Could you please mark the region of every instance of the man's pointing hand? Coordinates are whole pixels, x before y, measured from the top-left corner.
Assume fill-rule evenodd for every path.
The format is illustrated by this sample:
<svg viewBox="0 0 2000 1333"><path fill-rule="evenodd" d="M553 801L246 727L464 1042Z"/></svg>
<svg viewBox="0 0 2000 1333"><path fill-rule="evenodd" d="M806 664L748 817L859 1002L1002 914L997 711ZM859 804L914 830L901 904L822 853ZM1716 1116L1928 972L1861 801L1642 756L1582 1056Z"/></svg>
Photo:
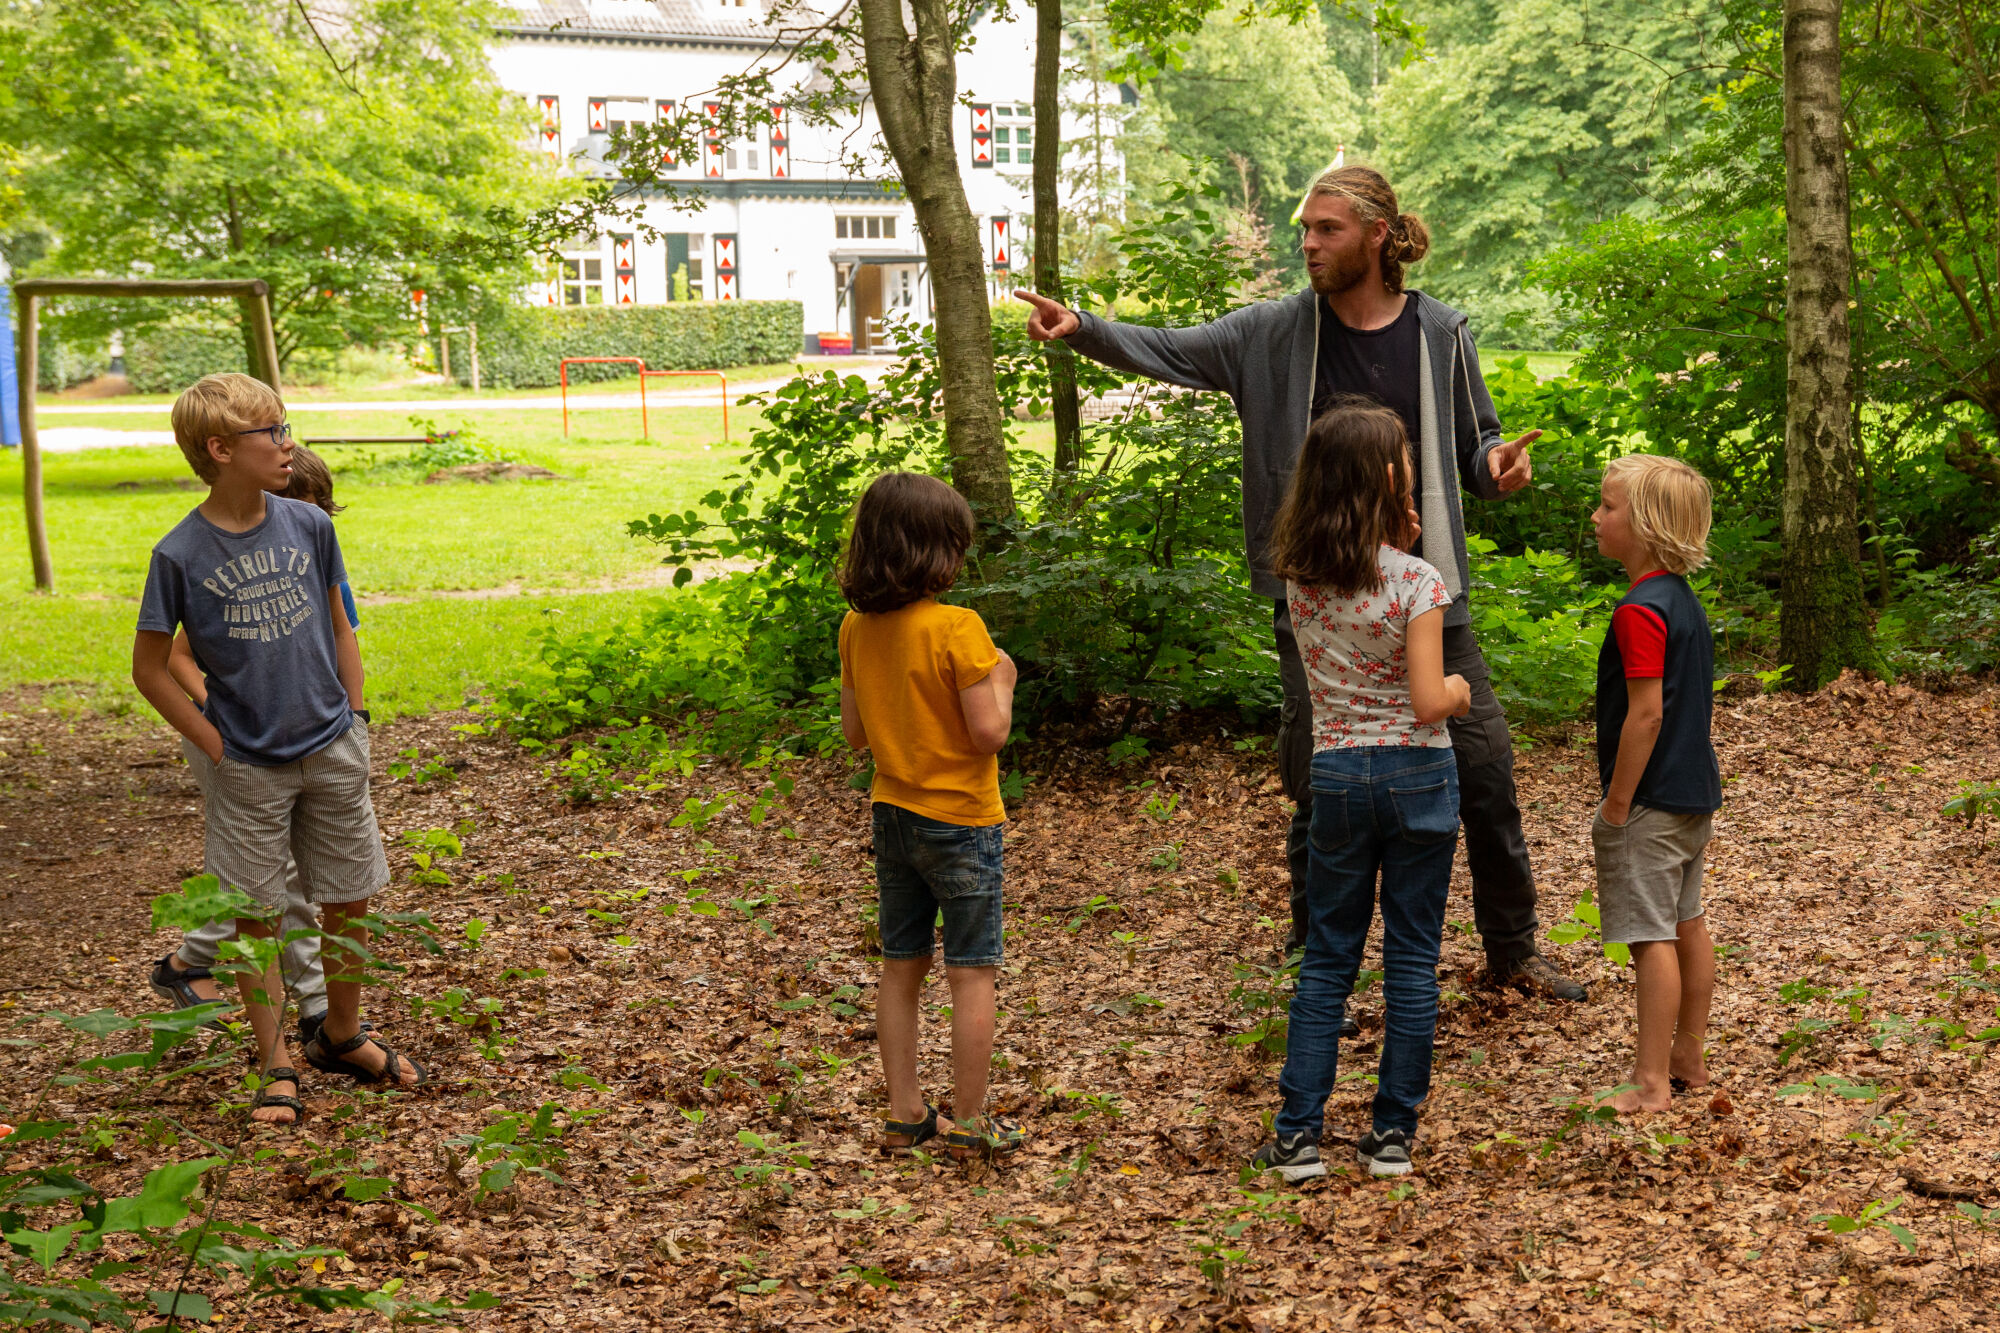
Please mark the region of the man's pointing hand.
<svg viewBox="0 0 2000 1333"><path fill-rule="evenodd" d="M1015 289L1013 295L1035 307L1026 326L1030 337L1037 341L1047 341L1065 337L1080 329L1080 320L1076 314L1061 303L1026 289Z"/></svg>
<svg viewBox="0 0 2000 1333"><path fill-rule="evenodd" d="M1532 478L1532 466L1527 447L1539 438L1543 432L1536 428L1515 439L1496 446L1489 453L1489 466L1502 494L1514 492L1528 485Z"/></svg>

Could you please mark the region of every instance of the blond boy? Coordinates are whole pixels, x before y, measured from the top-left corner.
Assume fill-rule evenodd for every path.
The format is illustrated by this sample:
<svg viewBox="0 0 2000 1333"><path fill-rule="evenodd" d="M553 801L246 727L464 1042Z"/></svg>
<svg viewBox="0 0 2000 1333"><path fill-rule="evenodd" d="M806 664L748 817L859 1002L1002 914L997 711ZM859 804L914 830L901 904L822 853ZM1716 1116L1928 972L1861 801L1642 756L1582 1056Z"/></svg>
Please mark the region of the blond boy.
<svg viewBox="0 0 2000 1333"><path fill-rule="evenodd" d="M1617 606L1600 655L1597 691L1597 747L1603 796L1592 829L1604 942L1630 945L1638 980L1638 1041L1630 1088L1612 1100L1618 1111L1665 1110L1676 1087L1699 1087L1710 1081L1702 1052L1714 983L1714 956L1701 898L1705 850L1721 795L1719 767L1711 741L1713 642L1703 608L1684 576L1704 564L1711 519L1711 489L1698 472L1676 459L1633 454L1613 460L1604 471L1601 506L1592 515L1600 553L1623 564L1631 587Z"/></svg>
<svg viewBox="0 0 2000 1333"><path fill-rule="evenodd" d="M210 495L153 548L133 654L133 683L183 738L183 752L205 779L205 869L251 897L274 919L285 907L287 858L294 859L305 897L320 908L324 935L361 941L369 898L389 880L369 793L369 748L360 649L337 596L346 572L331 522L317 506L272 494L289 484L293 446L281 399L271 388L244 374L207 375L181 395L171 412L177 443ZM327 1018L304 1050L309 1064L367 1082L422 1083L426 1071L361 1031L358 975L350 961L327 980ZM283 990L275 963L261 975L238 975L266 1083L253 1116L269 1123L291 1124L304 1112L280 1024ZM207 691L198 707L169 671L175 629L183 627ZM242 919L237 928L245 935L270 936L268 920Z"/></svg>

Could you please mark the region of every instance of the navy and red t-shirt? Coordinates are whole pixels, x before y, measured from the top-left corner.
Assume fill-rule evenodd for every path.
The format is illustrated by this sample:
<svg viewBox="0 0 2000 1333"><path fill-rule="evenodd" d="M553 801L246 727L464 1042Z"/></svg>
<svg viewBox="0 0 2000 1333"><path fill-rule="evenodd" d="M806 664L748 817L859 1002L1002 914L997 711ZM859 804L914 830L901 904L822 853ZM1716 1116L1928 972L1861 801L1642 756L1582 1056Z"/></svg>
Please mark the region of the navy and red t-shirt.
<svg viewBox="0 0 2000 1333"><path fill-rule="evenodd" d="M1713 677L1713 641L1701 603L1683 577L1660 570L1639 578L1616 607L1600 653L1597 689L1597 747L1602 789L1608 791L1628 710L1628 679L1662 679L1663 713L1660 734L1633 798L1635 803L1671 813L1702 814L1714 812L1722 804L1719 766L1711 741Z"/></svg>

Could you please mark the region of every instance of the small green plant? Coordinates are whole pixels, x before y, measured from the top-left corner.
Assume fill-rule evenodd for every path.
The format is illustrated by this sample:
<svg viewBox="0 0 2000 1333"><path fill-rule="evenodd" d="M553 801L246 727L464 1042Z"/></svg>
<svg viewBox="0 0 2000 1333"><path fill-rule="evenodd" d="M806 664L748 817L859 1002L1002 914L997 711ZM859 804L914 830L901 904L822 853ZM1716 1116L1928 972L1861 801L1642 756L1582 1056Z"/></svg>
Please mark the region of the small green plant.
<svg viewBox="0 0 2000 1333"><path fill-rule="evenodd" d="M1050 1192L1055 1193L1064 1193L1074 1188L1087 1174L1094 1159L1101 1147L1102 1139L1092 1139L1072 1156L1064 1167L1058 1169L1052 1174Z"/></svg>
<svg viewBox="0 0 2000 1333"><path fill-rule="evenodd" d="M434 756L428 760L422 759L418 748L412 747L399 752L399 757L388 764L387 771L393 780L407 779L417 785L422 785L432 782L449 782L455 780L457 775L454 769L444 763L441 756Z"/></svg>
<svg viewBox="0 0 2000 1333"><path fill-rule="evenodd" d="M1175 872L1181 868L1184 842L1178 840L1152 849L1148 859L1148 865L1151 869Z"/></svg>
<svg viewBox="0 0 2000 1333"><path fill-rule="evenodd" d="M1546 1158L1579 1129L1590 1124L1614 1126L1618 1123L1618 1113L1611 1100L1625 1092L1637 1090L1637 1084L1622 1084L1587 1096L1570 1099L1556 1098L1554 1104L1565 1107L1565 1119L1555 1132L1540 1145L1536 1155Z"/></svg>
<svg viewBox="0 0 2000 1333"><path fill-rule="evenodd" d="M1017 1238L1012 1230L1017 1224L1038 1229L1046 1225L1041 1220L1033 1217L997 1216L988 1224L999 1233L999 1244L1011 1254L1016 1255L1024 1254L1036 1256L1049 1252L1054 1247L1049 1243L1028 1238Z"/></svg>
<svg viewBox="0 0 2000 1333"><path fill-rule="evenodd" d="M1601 914L1590 889L1586 888L1572 911L1570 918L1551 927L1548 933L1551 941L1560 944L1573 943L1587 938L1600 941L1604 956L1619 967L1628 966L1632 961L1629 946L1616 942L1602 942L1601 931Z"/></svg>
<svg viewBox="0 0 2000 1333"><path fill-rule="evenodd" d="M1879 1228L1891 1235L1908 1253L1915 1254L1917 1250L1916 1238L1909 1228L1883 1219L1906 1201L1902 1195L1893 1200L1870 1200L1857 1215L1834 1213L1818 1214L1809 1219L1815 1223L1824 1224L1830 1233L1837 1235L1861 1232L1871 1228Z"/></svg>
<svg viewBox="0 0 2000 1333"><path fill-rule="evenodd" d="M811 1169L812 1160L803 1143L784 1143L764 1137L746 1129L737 1133L737 1141L752 1154L751 1160L732 1169L739 1184L746 1188L755 1188L773 1182L780 1193L789 1198L794 1190L790 1179L799 1169Z"/></svg>
<svg viewBox="0 0 2000 1333"><path fill-rule="evenodd" d="M1063 1100L1082 1103L1079 1107L1071 1112L1072 1122L1080 1123L1094 1114L1115 1120L1122 1116L1124 1110L1118 1105L1119 1095L1114 1093L1091 1093L1079 1090L1067 1090L1059 1094Z"/></svg>
<svg viewBox="0 0 2000 1333"><path fill-rule="evenodd" d="M602 1113L594 1110L570 1111L558 1102L544 1102L534 1113L503 1113L480 1131L446 1140L450 1148L467 1150L466 1159L479 1168L472 1190L473 1203L480 1204L497 1195L510 1194L516 1187L519 1174L524 1170L558 1185L566 1183L554 1168L565 1160L568 1152L561 1141L568 1129ZM568 1123L557 1123L560 1115Z"/></svg>
<svg viewBox="0 0 2000 1333"><path fill-rule="evenodd" d="M463 855L463 846L458 834L438 827L420 830L407 830L402 835L402 840L411 850L411 859L415 868L410 873L409 880L412 884L441 887L450 886L453 880L438 864L445 859Z"/></svg>
<svg viewBox="0 0 2000 1333"><path fill-rule="evenodd" d="M1153 792L1143 804L1142 811L1146 817L1156 823L1165 823L1170 821L1181 802L1181 795L1177 793Z"/></svg>
<svg viewBox="0 0 2000 1333"><path fill-rule="evenodd" d="M1796 1056L1816 1050L1819 1042L1826 1033L1838 1025L1831 1020L1812 1018L1803 1018L1781 1036L1778 1062L1781 1067L1787 1064Z"/></svg>
<svg viewBox="0 0 2000 1333"><path fill-rule="evenodd" d="M1862 1101L1874 1101L1880 1096L1879 1085L1857 1083L1837 1074L1828 1073L1815 1076L1808 1080L1783 1087L1778 1090L1778 1096L1810 1095L1817 1092L1823 1092L1851 1100Z"/></svg>
<svg viewBox="0 0 2000 1333"><path fill-rule="evenodd" d="M837 1219L850 1221L895 1218L910 1211L910 1204L899 1204L885 1208L879 1200L871 1197L862 1199L854 1208L831 1210L831 1215Z"/></svg>
<svg viewBox="0 0 2000 1333"><path fill-rule="evenodd" d="M1097 894L1076 909L1064 928L1071 934L1079 933L1083 925L1103 913L1119 914L1124 910L1121 906L1110 901L1107 895Z"/></svg>
<svg viewBox="0 0 2000 1333"><path fill-rule="evenodd" d="M1288 1030L1289 995L1295 986L1299 964L1296 957L1281 964L1242 962L1234 963L1235 984L1228 993L1229 1002L1251 1021L1247 1030L1227 1037L1228 1044L1261 1050L1270 1055L1284 1052Z"/></svg>
<svg viewBox="0 0 2000 1333"><path fill-rule="evenodd" d="M1892 1116L1873 1118L1866 1126L1848 1132L1847 1138L1891 1158L1903 1155L1917 1138L1917 1131L1907 1125L1907 1114L1897 1113Z"/></svg>
<svg viewBox="0 0 2000 1333"><path fill-rule="evenodd" d="M1958 794L1944 805L1942 811L1946 816L1962 816L1969 827L1974 826L1982 814L2000 817L2000 782L1960 781Z"/></svg>
<svg viewBox="0 0 2000 1333"><path fill-rule="evenodd" d="M1149 753L1150 743L1146 738L1128 733L1114 741L1106 749L1106 760L1115 767L1123 767L1132 762L1145 759Z"/></svg>

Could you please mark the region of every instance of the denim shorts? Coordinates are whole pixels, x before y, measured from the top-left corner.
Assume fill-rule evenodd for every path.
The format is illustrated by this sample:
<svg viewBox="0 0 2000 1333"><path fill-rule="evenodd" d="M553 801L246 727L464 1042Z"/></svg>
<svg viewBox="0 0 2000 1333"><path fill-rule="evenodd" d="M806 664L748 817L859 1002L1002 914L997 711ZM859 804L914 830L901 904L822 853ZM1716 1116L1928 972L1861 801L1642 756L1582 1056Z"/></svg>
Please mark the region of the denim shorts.
<svg viewBox="0 0 2000 1333"><path fill-rule="evenodd" d="M879 898L878 924L884 958L895 960L927 959L933 955L937 922L941 914L945 964L950 967L995 967L1002 962L1002 826L973 827L938 821L883 802L873 804L873 835Z"/></svg>

